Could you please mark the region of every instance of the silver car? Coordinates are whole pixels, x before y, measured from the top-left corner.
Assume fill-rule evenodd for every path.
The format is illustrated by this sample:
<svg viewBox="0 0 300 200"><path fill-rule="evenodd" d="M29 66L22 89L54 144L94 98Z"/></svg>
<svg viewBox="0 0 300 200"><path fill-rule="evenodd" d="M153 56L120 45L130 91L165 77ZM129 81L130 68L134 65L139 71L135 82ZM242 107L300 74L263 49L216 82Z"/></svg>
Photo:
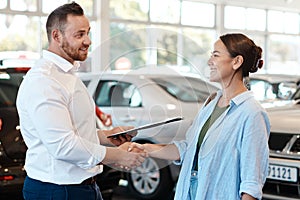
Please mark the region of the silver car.
<svg viewBox="0 0 300 200"><path fill-rule="evenodd" d="M263 191L264 192L263 197L266 199L291 200L300 199L300 179L299 175L300 165L300 125L299 121L300 117L300 105L295 102L282 107L275 107L267 109L271 124L271 131L269 141L270 154L269 173Z"/></svg>
<svg viewBox="0 0 300 200"><path fill-rule="evenodd" d="M288 104L296 90L297 86L300 81L300 75L274 74L250 74L250 80L249 84L250 88L254 93L256 99L261 102L264 107L267 108L276 106L280 106Z"/></svg>
<svg viewBox="0 0 300 200"><path fill-rule="evenodd" d="M136 127L142 126L151 123L163 121L170 118L177 117L183 117L183 121L175 122L152 128L139 131L137 135L133 140L140 143L168 143L174 140L181 140L185 138L185 134L192 122L198 111L210 93L216 91L218 87L209 83L204 79L198 76L179 73L169 68L159 67L148 67L147 69L137 70L124 73L108 72L94 75L98 81L97 86L91 82L89 89L97 105L104 112L112 115L113 123L114 126L123 125L132 125ZM167 197L172 193L175 184L177 180L180 168L167 161L149 158L141 166L126 174L126 183L133 194L139 199L162 199Z"/></svg>

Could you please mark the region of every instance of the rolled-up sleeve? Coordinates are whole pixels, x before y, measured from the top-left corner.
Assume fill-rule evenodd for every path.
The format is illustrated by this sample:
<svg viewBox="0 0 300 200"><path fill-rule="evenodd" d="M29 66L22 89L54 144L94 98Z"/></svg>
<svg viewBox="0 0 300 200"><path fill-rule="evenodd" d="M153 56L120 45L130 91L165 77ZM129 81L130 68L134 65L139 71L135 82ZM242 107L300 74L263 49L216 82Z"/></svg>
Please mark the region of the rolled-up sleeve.
<svg viewBox="0 0 300 200"><path fill-rule="evenodd" d="M246 124L245 129L245 134L243 138L242 146L241 151L241 177L240 194L246 193L258 199L262 199L262 188L265 182L267 175L268 170L269 152L269 148L267 143L270 131L270 127L268 118L266 112L258 112L249 117Z"/></svg>
<svg viewBox="0 0 300 200"><path fill-rule="evenodd" d="M186 152L187 146L187 142L184 140L180 141L174 141L173 143L178 149L180 156L180 160L173 161L173 163L177 165L181 165L184 159Z"/></svg>

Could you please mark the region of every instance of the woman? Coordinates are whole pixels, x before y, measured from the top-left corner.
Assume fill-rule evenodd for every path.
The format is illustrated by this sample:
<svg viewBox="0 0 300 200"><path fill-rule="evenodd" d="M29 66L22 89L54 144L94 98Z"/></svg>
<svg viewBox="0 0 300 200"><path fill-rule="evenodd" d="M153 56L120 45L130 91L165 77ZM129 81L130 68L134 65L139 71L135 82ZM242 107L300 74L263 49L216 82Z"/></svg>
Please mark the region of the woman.
<svg viewBox="0 0 300 200"><path fill-rule="evenodd" d="M186 136L186 140L182 141L176 141L171 144L145 144L144 146L150 156L165 159L171 159L182 166L178 181L175 195L175 199L182 200L188 199L207 200L211 200L262 199L262 188L266 178L268 169L268 159L269 155L268 140L270 129L269 120L267 114L260 104L255 100L252 92L248 91L242 79L248 77L249 73L253 73L262 67L263 63L261 59L262 49L254 44L254 42L243 34L234 33L221 36L214 44L214 50L208 62L210 69L210 81L221 83L222 89L209 97L195 119L193 124L189 129Z"/></svg>

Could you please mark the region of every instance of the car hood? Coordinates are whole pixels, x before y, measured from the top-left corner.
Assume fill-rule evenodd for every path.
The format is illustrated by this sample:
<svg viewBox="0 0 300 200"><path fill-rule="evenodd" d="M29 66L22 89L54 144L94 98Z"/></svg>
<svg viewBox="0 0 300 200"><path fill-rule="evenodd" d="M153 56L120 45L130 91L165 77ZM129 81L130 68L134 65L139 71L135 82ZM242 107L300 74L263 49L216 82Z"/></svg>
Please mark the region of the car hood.
<svg viewBox="0 0 300 200"><path fill-rule="evenodd" d="M271 126L271 131L274 132L291 133L295 134L299 134L300 132L300 125L299 121L300 117L300 105L294 104L292 105L278 107L270 109L268 109L268 115L270 120Z"/></svg>

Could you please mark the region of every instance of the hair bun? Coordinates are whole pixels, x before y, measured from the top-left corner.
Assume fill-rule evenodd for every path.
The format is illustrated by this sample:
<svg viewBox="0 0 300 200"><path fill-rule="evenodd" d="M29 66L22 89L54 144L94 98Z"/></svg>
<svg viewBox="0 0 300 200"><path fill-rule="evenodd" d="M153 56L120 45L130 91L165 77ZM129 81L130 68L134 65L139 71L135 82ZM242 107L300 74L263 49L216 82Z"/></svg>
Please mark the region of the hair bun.
<svg viewBox="0 0 300 200"><path fill-rule="evenodd" d="M264 61L261 59L258 60L256 66L257 64L257 69L261 69L263 67Z"/></svg>
<svg viewBox="0 0 300 200"><path fill-rule="evenodd" d="M264 63L262 59L258 59L260 60L257 60L256 65L254 65L251 67L249 72L252 73L258 72L256 71L261 68L262 68L263 64Z"/></svg>

